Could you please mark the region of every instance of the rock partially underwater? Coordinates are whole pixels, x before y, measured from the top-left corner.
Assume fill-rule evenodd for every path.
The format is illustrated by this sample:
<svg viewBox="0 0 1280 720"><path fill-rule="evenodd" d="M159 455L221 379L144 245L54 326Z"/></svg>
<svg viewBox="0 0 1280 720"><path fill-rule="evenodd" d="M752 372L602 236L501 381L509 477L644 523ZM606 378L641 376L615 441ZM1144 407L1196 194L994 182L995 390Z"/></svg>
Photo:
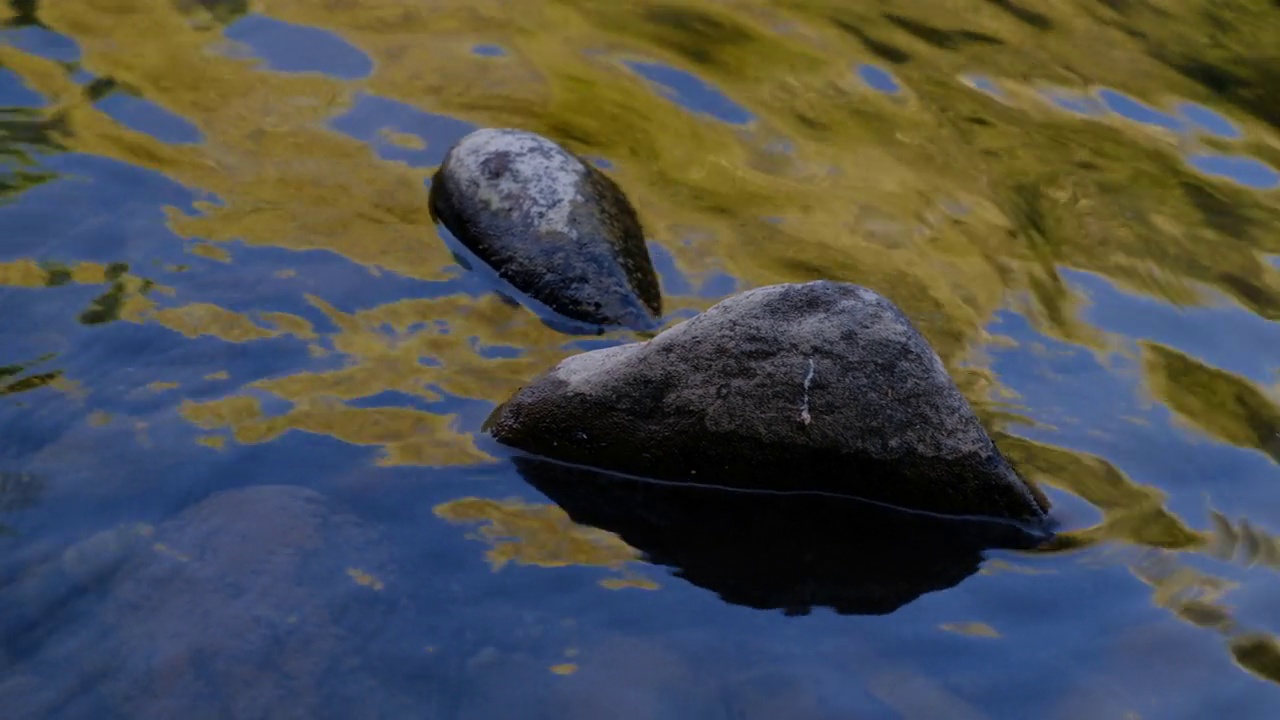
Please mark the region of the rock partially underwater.
<svg viewBox="0 0 1280 720"><path fill-rule="evenodd" d="M618 185L595 167L551 141L533 133L511 129L482 129L466 136L450 149L431 184L430 205L433 215L458 241L513 287L566 318L592 325L652 329L661 313L660 288L636 213Z"/></svg>
<svg viewBox="0 0 1280 720"><path fill-rule="evenodd" d="M647 341L572 356L519 391L490 417L486 427L498 441L536 455L648 478L744 488L834 493L944 515L992 517L1039 524L1047 519L1048 501L1038 490L1018 476L992 442L932 348L896 306L871 290L850 284L820 281L760 288L734 296Z"/></svg>

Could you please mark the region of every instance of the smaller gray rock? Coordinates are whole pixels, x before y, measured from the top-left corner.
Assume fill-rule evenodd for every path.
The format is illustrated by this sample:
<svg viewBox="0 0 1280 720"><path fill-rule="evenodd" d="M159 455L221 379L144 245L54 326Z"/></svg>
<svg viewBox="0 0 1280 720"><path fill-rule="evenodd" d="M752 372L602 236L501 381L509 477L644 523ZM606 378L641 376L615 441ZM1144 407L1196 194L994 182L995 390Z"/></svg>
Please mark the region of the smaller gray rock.
<svg viewBox="0 0 1280 720"><path fill-rule="evenodd" d="M1045 520L1049 502L1016 474L996 448L931 347L896 306L871 290L850 284L820 281L758 288L732 297L645 342L588 352L569 358L519 391L492 415L485 426L498 441L539 456L643 477L750 489L823 491L946 515L980 516L1036 522Z"/></svg>
<svg viewBox="0 0 1280 720"><path fill-rule="evenodd" d="M621 189L598 169L550 140L529 132L511 129L483 129L467 135L449 150L431 184L430 205L433 215L463 245L516 289L566 318L594 325L650 329L661 314L660 290L638 217Z"/></svg>

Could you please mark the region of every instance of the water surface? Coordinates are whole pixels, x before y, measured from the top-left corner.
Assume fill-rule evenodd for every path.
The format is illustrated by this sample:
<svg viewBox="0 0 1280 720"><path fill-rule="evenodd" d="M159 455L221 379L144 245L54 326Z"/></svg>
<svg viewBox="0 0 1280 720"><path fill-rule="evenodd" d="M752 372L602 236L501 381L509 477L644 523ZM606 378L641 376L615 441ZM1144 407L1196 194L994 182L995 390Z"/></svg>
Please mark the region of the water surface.
<svg viewBox="0 0 1280 720"><path fill-rule="evenodd" d="M1266 49L1280 43L1280 14L1272 2L1122 2L754 0L533 1L289 0L12 0L0 9L0 704L16 717L845 718L1115 718L1270 717L1280 700L1280 467L1280 75ZM459 267L429 221L426 184L450 143L479 126L515 126L542 133L595 160L628 192L646 225L672 323L742 288L822 277L860 283L892 297L928 336L1008 456L1050 493L1066 532L1038 553L1001 549L938 563L913 593L880 607L753 608L750 570L778 559L758 535L773 526L780 549L797 536L757 514L679 521L704 545L667 548L701 572L646 561L622 529L575 524L550 486L531 481L479 429L494 405L564 356L634 336L568 337L496 295L480 275ZM875 539L837 535L830 553L875 553Z"/></svg>

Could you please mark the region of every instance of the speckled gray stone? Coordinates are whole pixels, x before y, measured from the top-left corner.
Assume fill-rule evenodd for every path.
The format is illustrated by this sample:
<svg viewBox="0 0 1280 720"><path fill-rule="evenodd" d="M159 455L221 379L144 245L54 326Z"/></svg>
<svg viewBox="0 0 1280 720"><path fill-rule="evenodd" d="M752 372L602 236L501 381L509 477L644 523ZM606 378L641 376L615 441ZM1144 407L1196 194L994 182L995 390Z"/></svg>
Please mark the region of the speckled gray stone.
<svg viewBox="0 0 1280 720"><path fill-rule="evenodd" d="M502 443L544 457L645 477L757 489L826 491L944 515L970 515L1038 522L1046 519L1048 502L1039 491L1019 477L996 448L930 346L896 305L872 291L852 284L822 281L757 288L725 300L700 315L647 341L572 356L519 391L492 415L485 427Z"/></svg>
<svg viewBox="0 0 1280 720"><path fill-rule="evenodd" d="M468 134L449 150L431 185L430 204L433 215L464 245L512 286L567 318L595 325L650 329L662 312L659 286L636 213L618 186L595 167L548 139L526 131L510 129L484 129Z"/></svg>

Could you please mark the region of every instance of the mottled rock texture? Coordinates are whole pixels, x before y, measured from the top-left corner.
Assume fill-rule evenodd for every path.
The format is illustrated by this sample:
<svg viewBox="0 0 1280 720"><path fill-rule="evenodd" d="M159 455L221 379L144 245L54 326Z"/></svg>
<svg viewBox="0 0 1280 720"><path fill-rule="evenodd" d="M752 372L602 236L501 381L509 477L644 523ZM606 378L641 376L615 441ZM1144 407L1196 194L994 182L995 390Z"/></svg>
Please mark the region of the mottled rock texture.
<svg viewBox="0 0 1280 720"><path fill-rule="evenodd" d="M1038 490L1018 476L996 448L931 347L896 306L871 290L851 284L822 281L757 288L730 298L647 341L572 356L519 391L492 415L486 426L499 442L545 457L645 477L752 489L826 491L923 511L1039 522L1046 519L1048 502Z"/></svg>
<svg viewBox="0 0 1280 720"><path fill-rule="evenodd" d="M482 129L466 136L450 149L432 182L430 197L431 212L454 237L516 289L564 317L595 325L650 329L661 314L661 294L638 217L621 189L598 169L545 137L514 129Z"/></svg>

